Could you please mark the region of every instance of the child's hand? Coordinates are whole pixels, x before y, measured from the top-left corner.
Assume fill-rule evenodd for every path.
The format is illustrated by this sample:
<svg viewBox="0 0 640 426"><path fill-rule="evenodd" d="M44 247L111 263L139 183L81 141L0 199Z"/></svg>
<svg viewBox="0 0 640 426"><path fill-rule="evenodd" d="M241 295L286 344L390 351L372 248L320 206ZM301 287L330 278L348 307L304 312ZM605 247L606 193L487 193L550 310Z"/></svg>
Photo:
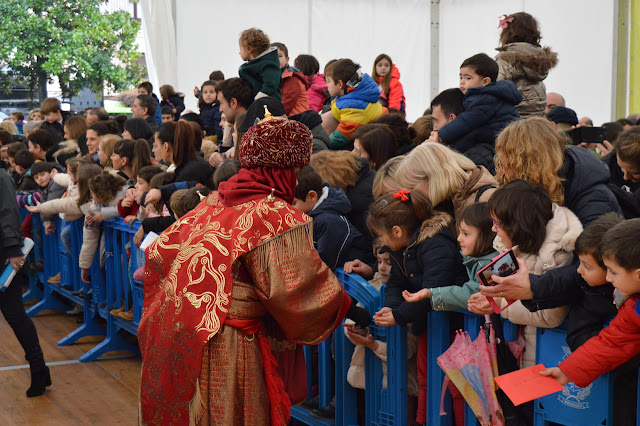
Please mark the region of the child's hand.
<svg viewBox="0 0 640 426"><path fill-rule="evenodd" d="M193 92L195 97L199 97L199 92L200 90L198 86L194 86Z"/></svg>
<svg viewBox="0 0 640 426"><path fill-rule="evenodd" d="M91 282L89 273L89 269L83 269L85 268L81 269L81 278L84 283L90 284Z"/></svg>
<svg viewBox="0 0 640 426"><path fill-rule="evenodd" d="M371 279L373 276L373 271L371 267L358 259L351 261L345 263L343 268L344 272L349 274L351 273L355 273L361 276L366 279Z"/></svg>
<svg viewBox="0 0 640 426"><path fill-rule="evenodd" d="M428 138L426 142L435 142L442 143L442 141L439 136L438 131L432 131L429 138Z"/></svg>
<svg viewBox="0 0 640 426"><path fill-rule="evenodd" d="M216 168L221 164L224 162L224 158L221 153L217 152L213 152L209 158L208 160L211 166L215 168Z"/></svg>
<svg viewBox="0 0 640 426"><path fill-rule="evenodd" d="M145 199L145 203L148 205L150 204L154 204L160 201L162 195L160 190L156 188L150 190L147 194Z"/></svg>
<svg viewBox="0 0 640 426"><path fill-rule="evenodd" d="M552 367L540 372L541 376L549 376L556 380L560 385L564 386L571 381L561 369L557 367Z"/></svg>
<svg viewBox="0 0 640 426"><path fill-rule="evenodd" d="M352 342L357 345L362 345L371 349L375 351L378 347L378 345L375 341L372 334L369 333L367 336L363 336L356 331L354 324L347 324L343 324L347 331L348 336Z"/></svg>
<svg viewBox="0 0 640 426"><path fill-rule="evenodd" d="M103 221L103 217L101 212L92 215L92 220L94 223L98 223Z"/></svg>
<svg viewBox="0 0 640 426"><path fill-rule="evenodd" d="M426 298L430 298L430 289L423 289L419 291L414 293L411 293L406 290L403 291L402 295L406 302L417 302Z"/></svg>
<svg viewBox="0 0 640 426"><path fill-rule="evenodd" d="M55 234L56 229L55 225L51 222L46 222L44 226L46 236L47 235L52 235L54 232Z"/></svg>
<svg viewBox="0 0 640 426"><path fill-rule="evenodd" d="M134 200L131 198L127 197L121 200L121 206L124 207L130 207L133 203Z"/></svg>
<svg viewBox="0 0 640 426"><path fill-rule="evenodd" d="M383 327L392 326L397 324L393 315L391 308L385 307L376 313L373 318L376 324L377 325Z"/></svg>
<svg viewBox="0 0 640 426"><path fill-rule="evenodd" d="M137 220L137 217L134 215L129 215L124 218L125 223L131 223Z"/></svg>
<svg viewBox="0 0 640 426"><path fill-rule="evenodd" d="M144 193L144 191L139 190L135 190L133 194L133 200L140 205L142 196Z"/></svg>
<svg viewBox="0 0 640 426"><path fill-rule="evenodd" d="M134 197L135 188L128 188L125 194L125 198L129 198L133 199Z"/></svg>
<svg viewBox="0 0 640 426"><path fill-rule="evenodd" d="M41 211L40 202L36 200L35 199L36 205L34 206L25 205L25 207L29 212L34 213L40 213Z"/></svg>
<svg viewBox="0 0 640 426"><path fill-rule="evenodd" d="M473 313L481 315L489 315L495 313L487 298L480 293L474 293L470 298L468 302L468 310Z"/></svg>

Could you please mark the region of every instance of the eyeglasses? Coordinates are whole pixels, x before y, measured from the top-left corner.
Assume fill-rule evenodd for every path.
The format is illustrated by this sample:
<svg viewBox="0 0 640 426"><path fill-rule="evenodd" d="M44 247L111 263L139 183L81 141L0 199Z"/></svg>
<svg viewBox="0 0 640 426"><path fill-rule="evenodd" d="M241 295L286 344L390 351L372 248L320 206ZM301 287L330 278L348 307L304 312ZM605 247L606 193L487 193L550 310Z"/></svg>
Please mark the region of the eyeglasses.
<svg viewBox="0 0 640 426"><path fill-rule="evenodd" d="M493 224L493 226L497 229L501 229L501 226L494 220L492 220Z"/></svg>

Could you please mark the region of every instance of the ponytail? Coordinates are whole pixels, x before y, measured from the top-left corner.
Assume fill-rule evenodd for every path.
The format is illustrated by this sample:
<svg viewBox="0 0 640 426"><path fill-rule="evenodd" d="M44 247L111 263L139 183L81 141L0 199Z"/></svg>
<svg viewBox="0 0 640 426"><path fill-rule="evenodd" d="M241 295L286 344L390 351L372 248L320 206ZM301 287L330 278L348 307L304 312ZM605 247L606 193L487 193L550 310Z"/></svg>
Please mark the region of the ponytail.
<svg viewBox="0 0 640 426"><path fill-rule="evenodd" d="M412 191L401 190L393 194L389 193L379 198L370 208L367 220L367 225L372 234L378 234L381 232L390 232L394 226L399 226L412 235L422 224L426 220L433 216L433 209L428 197L421 192L416 190Z"/></svg>

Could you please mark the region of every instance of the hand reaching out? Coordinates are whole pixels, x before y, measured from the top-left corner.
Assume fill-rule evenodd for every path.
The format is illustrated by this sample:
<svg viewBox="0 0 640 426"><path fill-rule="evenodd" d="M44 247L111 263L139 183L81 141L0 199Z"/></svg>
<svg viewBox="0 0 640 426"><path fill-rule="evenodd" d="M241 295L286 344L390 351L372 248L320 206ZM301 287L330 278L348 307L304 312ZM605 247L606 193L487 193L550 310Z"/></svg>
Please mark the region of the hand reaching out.
<svg viewBox="0 0 640 426"><path fill-rule="evenodd" d="M345 273L355 273L361 276L366 279L371 279L373 276L373 269L367 264L363 262L358 259L351 261L345 263L343 268Z"/></svg>
<svg viewBox="0 0 640 426"><path fill-rule="evenodd" d="M473 313L481 315L489 315L494 313L493 309L486 297L480 293L474 293L470 298L468 302L468 310Z"/></svg>
<svg viewBox="0 0 640 426"><path fill-rule="evenodd" d="M417 302L424 299L429 298L430 298L431 294L430 293L430 289L422 289L417 292L413 293L411 293L406 290L403 291L402 295L406 302Z"/></svg>
<svg viewBox="0 0 640 426"><path fill-rule="evenodd" d="M560 385L564 386L571 381L561 369L557 367L552 367L540 372L541 376L547 376L551 377L557 381Z"/></svg>

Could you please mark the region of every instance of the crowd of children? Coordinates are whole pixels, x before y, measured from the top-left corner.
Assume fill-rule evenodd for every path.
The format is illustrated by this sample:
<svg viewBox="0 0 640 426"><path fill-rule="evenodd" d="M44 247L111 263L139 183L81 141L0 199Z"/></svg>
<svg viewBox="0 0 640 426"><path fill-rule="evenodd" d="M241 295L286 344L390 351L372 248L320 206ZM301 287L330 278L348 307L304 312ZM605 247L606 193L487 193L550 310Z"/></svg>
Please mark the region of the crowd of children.
<svg viewBox="0 0 640 426"><path fill-rule="evenodd" d="M313 218L313 241L324 263L370 279L378 291L385 284L385 306L370 319L378 326L410 325L418 369L411 369L410 394L418 394L417 423L425 423L426 361L426 323L429 312L463 310L487 315L495 312L523 327L526 344L522 366L535 364L535 327L554 328L568 318L567 342L574 354L542 374L583 387L603 373L616 369L640 353L640 305L635 306L640 292L640 218L640 172L640 116L630 116L628 128L615 133L615 139L592 146L574 148L551 114L545 119L546 91L543 81L557 62L557 54L542 45L536 18L522 12L503 17L497 59L480 52L461 62L459 87L445 90L434 98L424 116L409 124L405 119L405 93L398 69L388 54L377 56L370 75L349 58L331 60L323 69L313 55L298 55L291 66L287 46L252 27L239 36L239 55L245 62L232 79L215 70L194 92L200 113L185 111L184 96L169 85L160 86L160 101L149 82L140 83L130 119L114 121L100 108L63 119L59 100L48 98L26 118L14 112L15 134L1 131L3 165L14 179L18 205L41 217L43 229L35 229L29 216L22 223L23 232L41 242L43 233L54 234L57 213L67 222L85 218L80 263L82 281L90 283L89 269L100 248L102 222L118 217L143 224L135 237L136 245L151 231L159 234L190 211L208 194L240 171L238 155L248 129L270 115L288 117L307 126L314 137L311 164L298 171L293 206ZM353 387L364 387L363 353L367 347L386 360L385 345L351 322L344 331L357 346L348 378ZM510 277L493 277L495 288L482 285L477 273L499 254L514 251L520 270ZM61 242L70 250L69 226L60 231ZM133 314L120 307L110 312L130 321ZM615 389L631 398L635 384ZM626 404L616 403L616 416L622 416ZM316 415L331 416L331 412L316 406ZM60 285L59 275L48 281Z"/></svg>

